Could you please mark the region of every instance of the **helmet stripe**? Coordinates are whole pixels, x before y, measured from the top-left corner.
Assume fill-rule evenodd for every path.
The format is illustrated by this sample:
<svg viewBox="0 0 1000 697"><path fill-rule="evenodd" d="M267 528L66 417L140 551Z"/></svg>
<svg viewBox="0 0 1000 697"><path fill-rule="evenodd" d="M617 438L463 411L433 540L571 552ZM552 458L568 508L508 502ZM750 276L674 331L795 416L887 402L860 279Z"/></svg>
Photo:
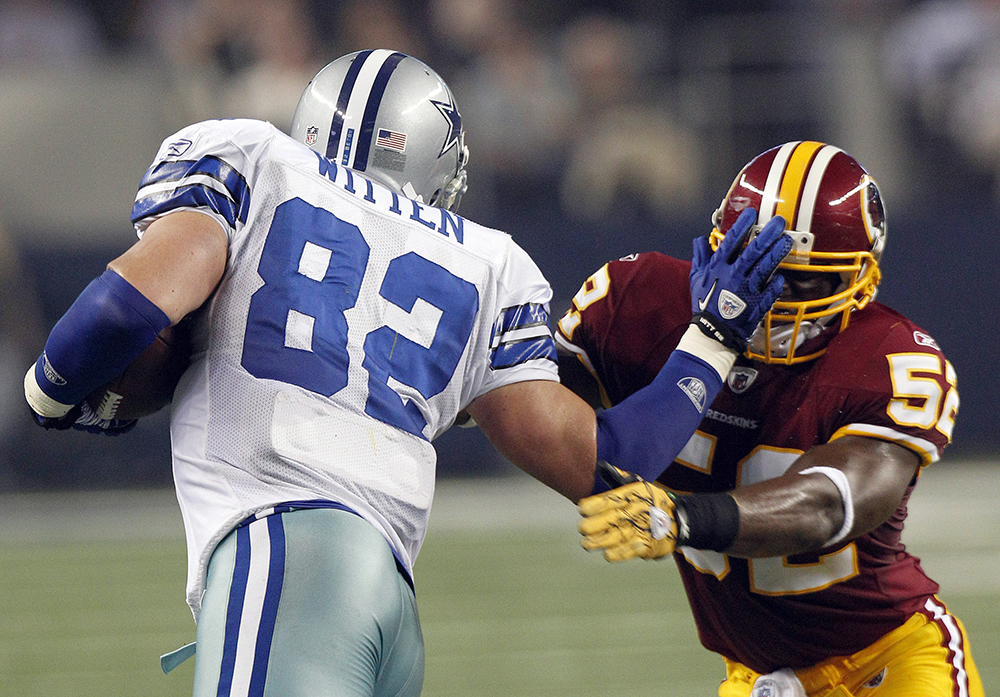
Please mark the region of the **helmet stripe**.
<svg viewBox="0 0 1000 697"><path fill-rule="evenodd" d="M795 214L798 207L803 188L803 184L816 151L822 147L821 143L813 141L800 142L790 157L782 180L775 215L781 215L789 226L795 222Z"/></svg>
<svg viewBox="0 0 1000 697"><path fill-rule="evenodd" d="M359 53L352 62L345 77L338 99L332 122L327 144L326 157L336 162L339 150L344 118L355 83L363 65L373 50L367 50Z"/></svg>
<svg viewBox="0 0 1000 697"><path fill-rule="evenodd" d="M819 193L819 188L828 165L834 156L842 150L832 145L825 145L816 155L809 169L803 189L800 204L794 229L799 231L810 232L816 200Z"/></svg>
<svg viewBox="0 0 1000 697"><path fill-rule="evenodd" d="M757 225L763 225L775 215L775 209L778 203L780 184L790 157L800 142L796 141L784 144L780 147L771 164L765 184L757 220Z"/></svg>
<svg viewBox="0 0 1000 697"><path fill-rule="evenodd" d="M377 74L369 93L357 139L357 147L352 168L362 172L366 170L372 141L374 136L375 123L380 105L387 85L390 78L400 61L407 57L404 53L394 52L384 61Z"/></svg>

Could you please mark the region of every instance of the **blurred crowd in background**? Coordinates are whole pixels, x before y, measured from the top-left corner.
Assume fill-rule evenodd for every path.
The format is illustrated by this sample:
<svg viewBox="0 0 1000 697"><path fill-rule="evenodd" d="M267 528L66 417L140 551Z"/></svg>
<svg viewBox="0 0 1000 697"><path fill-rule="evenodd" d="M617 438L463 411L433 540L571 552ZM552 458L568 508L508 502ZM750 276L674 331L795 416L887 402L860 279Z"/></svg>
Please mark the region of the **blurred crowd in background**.
<svg viewBox="0 0 1000 697"><path fill-rule="evenodd" d="M886 203L889 235L881 300L909 315L936 337L958 370L963 401L952 452L989 456L1000 444L992 413L1000 396L996 363L1000 339L990 319L997 316L1000 267L992 241L1000 227L1000 0L621 0L86 0L3 0L0 11L0 491L73 486L155 486L169 482L166 417L160 414L116 441L79 434L45 434L30 424L20 391L23 372L39 352L48 329L87 282L135 239L127 217L136 186L162 139L187 123L221 117L260 117L287 131L299 94L319 68L342 54L365 48L392 48L422 59L449 81L463 116L471 153L469 189L460 212L473 220L506 230L534 257L556 290L551 314L558 317L583 279L610 258L651 248L687 258L692 237L708 232L710 216L741 166L759 152L788 140L815 139L837 144L859 159L880 183ZM497 468L467 435L442 443L442 469L448 474Z"/></svg>

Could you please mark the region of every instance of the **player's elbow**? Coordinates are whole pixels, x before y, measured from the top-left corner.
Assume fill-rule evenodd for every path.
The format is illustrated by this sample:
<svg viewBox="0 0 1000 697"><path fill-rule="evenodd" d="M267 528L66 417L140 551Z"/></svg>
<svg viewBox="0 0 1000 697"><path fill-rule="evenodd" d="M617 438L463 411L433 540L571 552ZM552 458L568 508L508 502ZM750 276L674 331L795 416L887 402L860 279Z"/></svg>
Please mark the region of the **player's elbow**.
<svg viewBox="0 0 1000 697"><path fill-rule="evenodd" d="M805 510L810 511L809 521L801 527L799 546L806 552L822 549L841 529L845 520L844 502L838 490L832 486L818 486L808 492L808 498Z"/></svg>

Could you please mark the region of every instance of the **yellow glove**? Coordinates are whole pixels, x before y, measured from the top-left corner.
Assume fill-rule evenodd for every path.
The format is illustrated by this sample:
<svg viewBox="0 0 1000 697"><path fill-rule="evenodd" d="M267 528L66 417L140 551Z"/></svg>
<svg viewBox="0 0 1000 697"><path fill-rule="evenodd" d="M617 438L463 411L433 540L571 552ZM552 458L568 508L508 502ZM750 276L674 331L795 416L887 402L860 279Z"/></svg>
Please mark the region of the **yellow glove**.
<svg viewBox="0 0 1000 697"><path fill-rule="evenodd" d="M605 558L611 562L626 560L634 557L656 559L669 555L674 551L677 534L675 508L671 494L656 484L630 476L631 482L609 491L582 499L577 506L583 518L577 525L582 536L581 545L588 550L603 549Z"/></svg>

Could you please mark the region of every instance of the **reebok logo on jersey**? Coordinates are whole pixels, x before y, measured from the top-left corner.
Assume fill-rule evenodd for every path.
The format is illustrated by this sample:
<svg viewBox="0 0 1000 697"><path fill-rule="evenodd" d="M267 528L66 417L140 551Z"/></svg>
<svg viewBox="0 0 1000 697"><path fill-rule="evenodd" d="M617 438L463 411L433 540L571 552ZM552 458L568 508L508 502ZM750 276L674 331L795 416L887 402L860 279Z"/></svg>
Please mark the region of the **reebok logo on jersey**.
<svg viewBox="0 0 1000 697"><path fill-rule="evenodd" d="M187 139L181 139L168 145L166 155L167 158L178 158L185 154L192 145L192 141Z"/></svg>
<svg viewBox="0 0 1000 697"><path fill-rule="evenodd" d="M918 331L913 331L913 338L916 344L932 348L936 350L940 350L939 346L933 338L924 332Z"/></svg>
<svg viewBox="0 0 1000 697"><path fill-rule="evenodd" d="M740 298L729 291L724 289L720 293L718 303L718 307L720 314L723 319L730 320L739 316L747 307L746 303Z"/></svg>
<svg viewBox="0 0 1000 697"><path fill-rule="evenodd" d="M713 283L709 290L704 299L699 299L698 302L699 311L704 311L707 306L717 284L718 279L717 278L713 280Z"/></svg>
<svg viewBox="0 0 1000 697"><path fill-rule="evenodd" d="M693 377L686 377L678 381L677 385L688 397L699 413L703 413L707 396L707 390L704 384L700 379Z"/></svg>

